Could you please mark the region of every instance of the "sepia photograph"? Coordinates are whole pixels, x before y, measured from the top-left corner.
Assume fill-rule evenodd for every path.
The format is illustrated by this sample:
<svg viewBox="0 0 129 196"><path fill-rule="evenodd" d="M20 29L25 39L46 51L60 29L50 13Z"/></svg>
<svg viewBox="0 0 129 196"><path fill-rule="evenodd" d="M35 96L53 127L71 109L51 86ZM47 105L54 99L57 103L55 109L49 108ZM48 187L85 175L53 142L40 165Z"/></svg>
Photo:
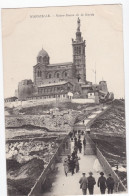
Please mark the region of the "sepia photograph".
<svg viewBox="0 0 129 196"><path fill-rule="evenodd" d="M123 26L123 9L121 4L114 4L110 5L97 5L53 7L27 8L3 8L1 12L2 24L2 47L3 61L4 93L5 136L7 196L55 196L78 195L121 194L128 194L127 181L127 162L125 106L124 61Z"/></svg>

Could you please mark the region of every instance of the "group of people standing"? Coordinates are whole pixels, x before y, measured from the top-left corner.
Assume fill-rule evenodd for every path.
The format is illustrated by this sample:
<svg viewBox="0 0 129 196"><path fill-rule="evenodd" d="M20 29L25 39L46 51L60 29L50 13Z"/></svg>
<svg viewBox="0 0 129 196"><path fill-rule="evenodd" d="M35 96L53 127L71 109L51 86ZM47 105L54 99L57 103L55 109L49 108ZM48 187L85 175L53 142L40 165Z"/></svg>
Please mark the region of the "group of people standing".
<svg viewBox="0 0 129 196"><path fill-rule="evenodd" d="M71 155L68 155L67 158L65 158L63 166L64 164L64 170L66 177L68 173L71 173L73 175L76 171L76 174L79 170L79 161L80 159L77 154L78 152L78 148L80 153L81 151L82 146L81 144L81 140L78 140L78 142L75 138L74 149ZM79 149L78 147L79 145Z"/></svg>
<svg viewBox="0 0 129 196"><path fill-rule="evenodd" d="M96 183L94 176L93 178L93 173L91 172L89 172L89 177L86 178L85 173L82 173L83 176L81 177L79 181L80 185L80 187L82 190L83 195L86 195L87 193L87 189L89 190L89 194L92 195L94 194L94 186ZM100 172L100 177L98 179L97 185L100 189L101 194L105 194L106 188L108 189L108 194L113 194L114 185L115 183L113 178L112 177L110 173L109 176L107 179L104 177L104 173L102 172Z"/></svg>
<svg viewBox="0 0 129 196"><path fill-rule="evenodd" d="M79 159L80 159L76 154L72 153L72 155L68 155L67 158L65 158L63 166L64 164L64 170L66 177L68 173L71 173L73 175L76 171L76 174L79 170Z"/></svg>
<svg viewBox="0 0 129 196"><path fill-rule="evenodd" d="M81 137L80 139L81 135L79 135L77 140L77 137L74 137L74 151L78 151L77 152L79 151L81 154L82 150L82 146Z"/></svg>

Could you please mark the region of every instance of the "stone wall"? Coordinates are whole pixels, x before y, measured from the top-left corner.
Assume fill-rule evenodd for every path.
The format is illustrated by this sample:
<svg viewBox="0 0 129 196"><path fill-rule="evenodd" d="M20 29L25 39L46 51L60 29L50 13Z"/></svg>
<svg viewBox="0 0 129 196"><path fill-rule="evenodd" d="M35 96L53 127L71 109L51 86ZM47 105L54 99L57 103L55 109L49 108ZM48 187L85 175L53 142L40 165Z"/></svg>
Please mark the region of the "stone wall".
<svg viewBox="0 0 129 196"><path fill-rule="evenodd" d="M54 98L50 98L44 99L42 96L42 95L38 97L34 97L30 98L30 100L23 101L7 102L5 103L5 107L13 108L14 107L31 107L36 106L42 104L46 105L44 104L56 103L57 101L62 102L69 102L69 99L65 97L66 98L62 97Z"/></svg>

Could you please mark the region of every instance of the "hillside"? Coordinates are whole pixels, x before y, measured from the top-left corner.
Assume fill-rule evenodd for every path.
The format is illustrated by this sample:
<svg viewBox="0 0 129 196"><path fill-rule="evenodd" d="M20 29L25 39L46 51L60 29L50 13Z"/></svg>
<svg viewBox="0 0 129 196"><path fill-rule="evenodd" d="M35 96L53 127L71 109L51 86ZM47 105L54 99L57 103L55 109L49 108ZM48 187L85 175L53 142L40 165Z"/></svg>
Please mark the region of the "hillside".
<svg viewBox="0 0 129 196"><path fill-rule="evenodd" d="M125 107L124 102L118 101L120 100L115 100L108 111L101 116L95 120L91 127L91 137L108 161L112 167L118 174L121 179L126 186L127 184L126 180L127 175L127 171L126 166L127 168L126 157L126 137L125 118Z"/></svg>

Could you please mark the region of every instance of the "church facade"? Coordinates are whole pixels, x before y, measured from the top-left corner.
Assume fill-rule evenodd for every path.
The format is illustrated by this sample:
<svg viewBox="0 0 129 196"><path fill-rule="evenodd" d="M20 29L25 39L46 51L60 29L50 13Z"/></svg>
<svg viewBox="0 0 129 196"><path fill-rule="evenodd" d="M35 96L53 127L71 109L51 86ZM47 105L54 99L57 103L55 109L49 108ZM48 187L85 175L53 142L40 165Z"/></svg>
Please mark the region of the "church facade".
<svg viewBox="0 0 129 196"><path fill-rule="evenodd" d="M73 58L73 62L69 62L54 64L50 64L50 57L48 53L42 48L39 52L37 56L37 61L36 65L33 66L33 81L28 79L24 80L23 80L18 84L18 88L15 95L16 96L18 97L18 100L22 100L46 98L67 97L67 96L70 91L73 95L73 97L89 98L89 92L91 96L92 95L98 93L98 91L105 89L104 91L107 92L107 86L106 82L104 81L100 81L102 82L98 85L94 85L86 80L86 44L85 40L83 40L82 34L80 30L80 20L78 17L77 23L76 38L72 40Z"/></svg>

